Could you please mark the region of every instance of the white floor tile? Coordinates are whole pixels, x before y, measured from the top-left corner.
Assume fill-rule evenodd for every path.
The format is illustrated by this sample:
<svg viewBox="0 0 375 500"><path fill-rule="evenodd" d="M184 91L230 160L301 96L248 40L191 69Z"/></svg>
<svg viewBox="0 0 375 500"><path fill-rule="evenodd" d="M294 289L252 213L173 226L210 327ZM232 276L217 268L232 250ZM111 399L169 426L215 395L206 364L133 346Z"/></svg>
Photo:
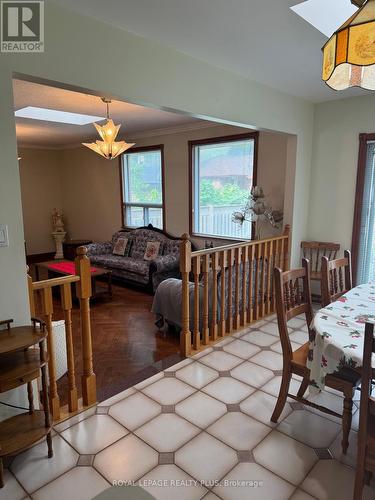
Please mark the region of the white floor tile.
<svg viewBox="0 0 375 500"><path fill-rule="evenodd" d="M165 370L163 371L168 372L174 372L184 367L193 362L192 358L187 358L185 359L174 365L173 365Z"/></svg>
<svg viewBox="0 0 375 500"><path fill-rule="evenodd" d="M277 342L277 340L274 335L270 335L261 331L251 331L245 335L241 337L241 339L261 347L267 347Z"/></svg>
<svg viewBox="0 0 375 500"><path fill-rule="evenodd" d="M302 490L298 489L293 495L290 499L291 500L315 500L315 498L310 495L306 493Z"/></svg>
<svg viewBox="0 0 375 500"><path fill-rule="evenodd" d="M295 410L279 424L278 429L293 438L315 448L327 448L335 439L341 429L339 425L332 421L321 417L307 410Z"/></svg>
<svg viewBox="0 0 375 500"><path fill-rule="evenodd" d="M161 406L143 394L137 393L112 406L109 411L109 415L110 415L128 429L132 431L154 417L161 413Z"/></svg>
<svg viewBox="0 0 375 500"><path fill-rule="evenodd" d="M159 403L163 405L173 405L192 394L195 390L188 385L174 378L164 378L146 387L141 391Z"/></svg>
<svg viewBox="0 0 375 500"><path fill-rule="evenodd" d="M235 451L211 436L205 433L201 433L191 441L175 453L175 463L197 480L210 481L221 479L237 462L237 455Z"/></svg>
<svg viewBox="0 0 375 500"><path fill-rule="evenodd" d="M99 474L91 467L76 467L42 488L33 494L33 500L64 500L68 499L81 500L90 500L101 492L110 487L110 484Z"/></svg>
<svg viewBox="0 0 375 500"><path fill-rule="evenodd" d="M260 329L261 331L269 334L279 338L279 335L278 324L273 322L270 322L266 324L261 326Z"/></svg>
<svg viewBox="0 0 375 500"><path fill-rule="evenodd" d="M0 489L0 500L20 500L24 499L27 495L26 491L22 488L13 475L6 469L4 469L4 487Z"/></svg>
<svg viewBox="0 0 375 500"><path fill-rule="evenodd" d="M83 454L95 454L126 435L128 431L108 415L95 415L69 428L62 433L61 434L63 438L69 442L78 453Z"/></svg>
<svg viewBox="0 0 375 500"><path fill-rule="evenodd" d="M292 485L283 480L261 466L254 463L240 463L225 477L220 486L214 488L214 492L218 494L223 500L288 500L294 489ZM249 484L243 484L247 480Z"/></svg>
<svg viewBox="0 0 375 500"><path fill-rule="evenodd" d="M281 342L279 341L275 343L270 347L272 351L282 354L282 349ZM296 351L299 347L300 349L301 345L295 342L291 342L291 346L293 351Z"/></svg>
<svg viewBox="0 0 375 500"><path fill-rule="evenodd" d="M213 348L211 347L209 347L204 350L192 356L193 361L194 360L197 360L207 355L212 352L213 352Z"/></svg>
<svg viewBox="0 0 375 500"><path fill-rule="evenodd" d="M353 469L334 460L320 460L315 466L302 484L301 488L318 499L321 500L331 500L335 499L346 500L352 500L355 476L355 473ZM375 499L375 490L369 487L364 488L363 500Z"/></svg>
<svg viewBox="0 0 375 500"><path fill-rule="evenodd" d="M237 356L244 359L248 359L249 358L260 351L260 348L257 346L241 340L235 340L229 344L224 347L224 351Z"/></svg>
<svg viewBox="0 0 375 500"><path fill-rule="evenodd" d="M139 383L132 388L136 389L141 390L146 387L160 380L164 377L164 373L162 372L160 372Z"/></svg>
<svg viewBox="0 0 375 500"><path fill-rule="evenodd" d="M267 382L274 376L273 372L265 368L250 362L245 362L232 370L231 372L231 376L254 387L259 388Z"/></svg>
<svg viewBox="0 0 375 500"><path fill-rule="evenodd" d="M176 413L182 416L194 424L202 428L206 427L226 413L227 409L225 404L207 395L200 392L198 392L176 405L175 409Z"/></svg>
<svg viewBox="0 0 375 500"><path fill-rule="evenodd" d="M340 414L344 413L343 412L343 397L337 394L334 394L325 390L317 394L311 393L306 392L305 396L309 400L315 403L328 408ZM342 424L342 419L328 414L324 414L317 409L310 407L306 406L307 410L318 415L322 416L335 422L341 426ZM358 410L355 404L353 404L353 414Z"/></svg>
<svg viewBox="0 0 375 500"><path fill-rule="evenodd" d="M74 449L58 435L52 439L54 456L51 458L47 458L47 445L44 441L17 456L11 464L11 470L27 492L31 493L59 476L76 465L78 459L78 455Z"/></svg>
<svg viewBox="0 0 375 500"><path fill-rule="evenodd" d="M240 407L242 411L271 427L278 425L270 421L273 412L277 401L277 398L274 397L261 391L258 391L251 396L240 404ZM289 404L290 403L286 403L284 409L279 418L279 422L283 420L286 416L290 414L292 410Z"/></svg>
<svg viewBox="0 0 375 500"><path fill-rule="evenodd" d="M211 492L207 493L202 499L203 500L222 500L218 496Z"/></svg>
<svg viewBox="0 0 375 500"><path fill-rule="evenodd" d="M309 338L308 333L300 330L295 330L297 331L293 331L289 336L290 340L294 342L302 345L309 341Z"/></svg>
<svg viewBox="0 0 375 500"><path fill-rule="evenodd" d="M237 380L230 377L221 377L216 380L201 390L206 393L227 404L233 404L238 403L253 393L255 389Z"/></svg>
<svg viewBox="0 0 375 500"><path fill-rule="evenodd" d="M98 406L110 406L117 403L118 402L135 393L136 392L134 388L129 388L115 395L100 403L98 403Z"/></svg>
<svg viewBox="0 0 375 500"><path fill-rule="evenodd" d="M215 351L203 357L199 361L219 371L227 371L240 364L240 363L244 361L240 358L232 355L223 351Z"/></svg>
<svg viewBox="0 0 375 500"><path fill-rule="evenodd" d="M279 393L280 386L282 378L281 376L277 376L273 378L262 387L262 391L266 392L274 396L278 397ZM290 387L289 392L294 395L296 395L300 387L302 381L298 380L297 380L292 377L290 384Z"/></svg>
<svg viewBox="0 0 375 500"><path fill-rule="evenodd" d="M186 420L175 414L170 413L168 414L162 414L152 420L136 430L135 434L148 444L160 452L173 452L195 436L196 434L200 432L200 429L186 421Z"/></svg>
<svg viewBox="0 0 375 500"><path fill-rule="evenodd" d="M217 371L203 364L198 362L194 362L176 372L176 377L181 380L199 389L210 382L216 379L219 375Z"/></svg>
<svg viewBox="0 0 375 500"><path fill-rule="evenodd" d="M343 453L341 444L342 438L342 433L340 432L337 437L335 441L331 444L330 448L329 448L331 452L335 459L341 462L354 468L356 466L357 458L357 453L358 433L352 430L349 435L349 446L346 454Z"/></svg>
<svg viewBox="0 0 375 500"><path fill-rule="evenodd" d="M251 362L258 364L264 367L274 371L279 371L283 369L283 358L281 354L271 351L262 351L251 358Z"/></svg>
<svg viewBox="0 0 375 500"><path fill-rule="evenodd" d="M234 337L236 336L232 335L229 335L231 336L224 337L223 340L219 341L220 342L215 343L215 347L222 347L234 341L235 340Z"/></svg>
<svg viewBox="0 0 375 500"><path fill-rule="evenodd" d="M160 465L144 476L139 482L140 486L150 493L156 500L176 500L177 498L180 500L197 500L201 498L206 494L207 490L199 484L195 484L194 480L187 474L178 467L174 465ZM155 485L157 481L166 481L167 485L162 487Z"/></svg>
<svg viewBox="0 0 375 500"><path fill-rule="evenodd" d="M76 424L93 415L96 413L96 407L92 407L87 410L83 411L72 417L68 419L67 419L60 423L54 426L55 431L60 432L64 431L66 429L71 426Z"/></svg>
<svg viewBox="0 0 375 500"><path fill-rule="evenodd" d="M269 427L239 412L229 412L212 425L207 428L207 432L211 434L227 444L237 450L252 450L270 431Z"/></svg>
<svg viewBox="0 0 375 500"><path fill-rule="evenodd" d="M288 327L296 328L300 328L306 325L306 320L298 317L297 317L290 319L288 322Z"/></svg>
<svg viewBox="0 0 375 500"><path fill-rule="evenodd" d="M296 485L300 483L318 460L317 456L313 449L288 437L281 433L274 430L257 446L253 452L256 462L288 481Z"/></svg>
<svg viewBox="0 0 375 500"><path fill-rule="evenodd" d="M144 443L138 438L132 435L129 435L99 453L95 458L94 463L94 467L111 483L115 480L137 480L153 468L158 464L158 453L150 447Z"/></svg>

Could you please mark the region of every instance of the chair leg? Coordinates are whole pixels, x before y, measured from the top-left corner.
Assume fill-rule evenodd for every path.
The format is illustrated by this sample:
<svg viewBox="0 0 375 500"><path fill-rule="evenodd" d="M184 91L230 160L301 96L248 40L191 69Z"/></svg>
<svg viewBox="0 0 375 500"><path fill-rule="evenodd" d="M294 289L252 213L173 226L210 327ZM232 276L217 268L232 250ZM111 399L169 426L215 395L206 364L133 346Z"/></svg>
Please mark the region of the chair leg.
<svg viewBox="0 0 375 500"><path fill-rule="evenodd" d="M354 389L351 390L344 393L343 413L342 422L342 431L343 435L342 440L342 449L344 454L346 454L349 444L349 434L351 429L352 415L352 411L353 401Z"/></svg>
<svg viewBox="0 0 375 500"><path fill-rule="evenodd" d="M289 390L290 383L291 377L291 372L288 370L283 370L282 380L280 388L279 393L278 399L273 413L271 417L271 422L277 423L278 419L284 408Z"/></svg>
<svg viewBox="0 0 375 500"><path fill-rule="evenodd" d="M309 385L309 380L308 378L304 378L302 381L299 389L297 395L299 398L303 398L304 395Z"/></svg>

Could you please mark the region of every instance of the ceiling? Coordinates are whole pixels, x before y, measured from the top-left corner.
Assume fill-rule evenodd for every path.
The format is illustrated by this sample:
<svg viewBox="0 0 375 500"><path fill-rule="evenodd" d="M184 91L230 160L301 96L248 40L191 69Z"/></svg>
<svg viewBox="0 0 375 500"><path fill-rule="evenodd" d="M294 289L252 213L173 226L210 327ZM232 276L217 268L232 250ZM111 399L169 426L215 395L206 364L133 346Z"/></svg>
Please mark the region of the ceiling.
<svg viewBox="0 0 375 500"><path fill-rule="evenodd" d="M15 111L28 106L32 106L105 117L107 109L99 97L82 93L19 80L13 80L14 104ZM17 139L19 146L45 147L61 147L74 146L82 142L90 142L99 138L93 124L83 125L74 125L16 117L16 125ZM122 125L118 136L125 138L140 135L145 132L180 127L205 125L207 122L183 115L140 106L119 101L113 101L110 107L110 117L117 123Z"/></svg>
<svg viewBox="0 0 375 500"><path fill-rule="evenodd" d="M338 93L328 88L321 80L321 48L327 40L325 36L293 12L290 8L303 0L105 0L53 0L74 10L174 48L196 58L296 96L316 102L362 94L360 89L351 89Z"/></svg>

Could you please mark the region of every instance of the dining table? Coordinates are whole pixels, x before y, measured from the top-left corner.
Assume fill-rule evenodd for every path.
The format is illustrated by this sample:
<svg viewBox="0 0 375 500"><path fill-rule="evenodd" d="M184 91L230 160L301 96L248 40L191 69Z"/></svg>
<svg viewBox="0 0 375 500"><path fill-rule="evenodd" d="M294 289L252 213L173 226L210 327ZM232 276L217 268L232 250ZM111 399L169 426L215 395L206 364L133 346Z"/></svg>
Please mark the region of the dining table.
<svg viewBox="0 0 375 500"><path fill-rule="evenodd" d="M375 280L355 287L327 306L317 311L313 320L312 329L313 334L310 340L307 366L310 370L310 382L311 386L320 390L324 389L326 375L345 369L352 369L358 371L362 367L365 322L375 322Z"/></svg>

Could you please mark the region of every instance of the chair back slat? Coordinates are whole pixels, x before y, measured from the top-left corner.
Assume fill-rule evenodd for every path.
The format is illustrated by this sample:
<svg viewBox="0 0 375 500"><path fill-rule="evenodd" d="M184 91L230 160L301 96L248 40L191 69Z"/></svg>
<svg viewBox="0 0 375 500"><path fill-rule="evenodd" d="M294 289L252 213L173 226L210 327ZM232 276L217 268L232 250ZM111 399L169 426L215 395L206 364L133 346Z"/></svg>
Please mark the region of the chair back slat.
<svg viewBox="0 0 375 500"><path fill-rule="evenodd" d="M305 259L307 255L309 256L310 266L311 279L320 279L321 271L321 260L323 256L327 257L329 261L335 258L340 248L340 244L336 243L325 242L311 241L302 241L301 243L302 255Z"/></svg>
<svg viewBox="0 0 375 500"><path fill-rule="evenodd" d="M339 298L346 293L352 288L351 254L349 250L345 250L344 254L344 258L330 260L325 256L322 257L321 262L321 270L322 280L321 284L322 294L322 302L323 308Z"/></svg>
<svg viewBox="0 0 375 500"><path fill-rule="evenodd" d="M274 270L275 300L280 337L284 360L289 361L292 357L292 349L288 331L287 322L294 317L301 314L305 314L310 336L310 328L313 318L310 284L310 264L308 260L303 258L302 263L303 267L299 269L295 269L283 272L277 266Z"/></svg>

